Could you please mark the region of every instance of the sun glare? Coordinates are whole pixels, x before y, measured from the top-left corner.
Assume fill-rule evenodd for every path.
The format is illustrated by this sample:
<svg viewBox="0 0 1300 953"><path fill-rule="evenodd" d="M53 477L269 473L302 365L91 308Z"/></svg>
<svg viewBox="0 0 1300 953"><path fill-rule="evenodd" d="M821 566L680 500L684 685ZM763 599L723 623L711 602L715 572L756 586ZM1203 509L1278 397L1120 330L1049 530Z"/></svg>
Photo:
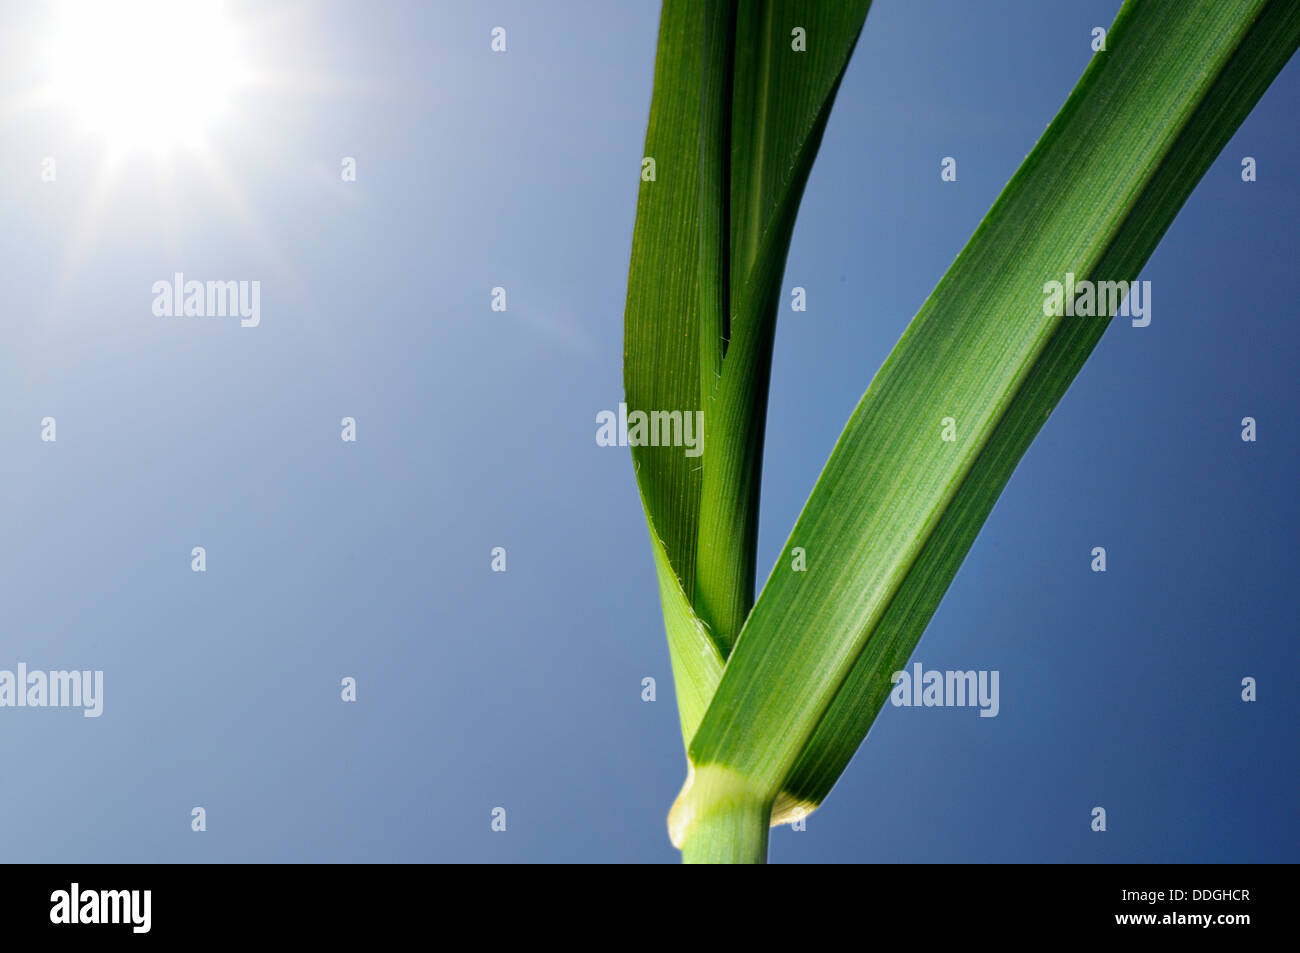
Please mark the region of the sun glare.
<svg viewBox="0 0 1300 953"><path fill-rule="evenodd" d="M144 149L166 151L175 146L200 146L228 108L242 78L237 39L221 2L210 0L80 0L63 4L59 11L52 53L53 83L56 99L117 151Z"/></svg>

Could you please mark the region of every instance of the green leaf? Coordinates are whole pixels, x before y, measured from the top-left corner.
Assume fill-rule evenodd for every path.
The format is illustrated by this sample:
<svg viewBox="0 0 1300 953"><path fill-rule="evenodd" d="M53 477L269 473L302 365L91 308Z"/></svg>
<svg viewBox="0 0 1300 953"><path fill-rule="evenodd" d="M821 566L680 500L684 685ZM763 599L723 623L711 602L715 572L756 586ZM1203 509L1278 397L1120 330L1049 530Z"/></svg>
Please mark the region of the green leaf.
<svg viewBox="0 0 1300 953"><path fill-rule="evenodd" d="M772 347L781 281L797 209L838 89L869 8L869 0L810 4L793 0L741 3L732 13L716 15L718 33L734 23L732 80L730 89L729 166L714 176L701 176L704 186L731 184L716 194L703 187L700 194L703 209L726 209L730 223L726 272L717 274L722 289L701 287L701 297L724 296L728 303L723 363L711 393L703 392L708 436L702 477L693 603L726 656L753 605L762 453ZM704 115L701 138L719 138ZM709 9L735 6L713 0Z"/></svg>
<svg viewBox="0 0 1300 953"><path fill-rule="evenodd" d="M662 542L652 534L652 543L669 646L684 744L689 743L721 677L724 661L709 636L707 628L693 611L678 580L669 563Z"/></svg>
<svg viewBox="0 0 1300 953"><path fill-rule="evenodd" d="M692 671L677 655L692 648L703 630L720 660L726 657L753 603L759 480L776 299L795 214L837 88L869 6L869 0L808 5L785 0L737 4L734 0L664 0L645 155L655 160L655 179L640 184L625 316L625 388L628 413L704 411L705 435L703 456L687 456L679 446L633 446L632 454L656 555L674 670ZM684 706L710 697L717 681L697 672L705 681L677 688L687 738L696 722ZM680 611L678 592L691 612ZM795 28L804 32L796 50Z"/></svg>
<svg viewBox="0 0 1300 953"><path fill-rule="evenodd" d="M882 366L845 428L726 664L721 681L689 747L691 772L671 814L670 831L687 855L717 859L726 850L691 848L691 839L766 807L779 820L792 807L820 804L849 760L890 691L890 674L903 666L1012 471L1103 333L1110 318L1045 315L1045 283L1072 273L1080 280L1133 280L1203 174L1300 43L1300 3L1296 0L1127 2L1076 88ZM793 546L808 548L808 572L789 572ZM945 417L956 418L956 441L940 439ZM752 858L752 843L737 844L736 857Z"/></svg>
<svg viewBox="0 0 1300 953"><path fill-rule="evenodd" d="M699 40L703 26L702 7L691 0L666 0L661 19L653 94L645 146L646 159L655 162L652 182L643 173L639 193L625 313L624 381L628 411L699 410L698 258L699 254L699 105L702 55ZM659 541L688 601L693 596L697 519L702 463L686 456L681 448L638 446L631 451L652 537Z"/></svg>

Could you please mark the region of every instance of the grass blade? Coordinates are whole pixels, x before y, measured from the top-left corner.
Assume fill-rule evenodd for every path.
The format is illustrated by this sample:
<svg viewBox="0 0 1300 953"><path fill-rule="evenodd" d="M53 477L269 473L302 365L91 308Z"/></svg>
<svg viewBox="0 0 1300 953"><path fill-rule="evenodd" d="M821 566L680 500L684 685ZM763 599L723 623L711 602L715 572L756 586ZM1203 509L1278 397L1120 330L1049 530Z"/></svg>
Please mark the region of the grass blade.
<svg viewBox="0 0 1300 953"><path fill-rule="evenodd" d="M702 193L702 200L730 209L729 265L724 292L730 308L722 372L703 405L710 432L702 476L693 603L725 656L730 651L753 604L761 465L771 353L781 278L796 213L836 92L869 9L870 0L853 0L811 5L791 0L741 3L734 14L734 78L731 86L728 175L719 179L730 188L720 199ZM703 297L717 291L701 287Z"/></svg>
<svg viewBox="0 0 1300 953"><path fill-rule="evenodd" d="M655 160L655 178L640 185L625 317L625 389L629 418L636 413L703 411L707 436L702 457L687 456L679 446L633 446L632 453L655 552L674 672L699 681L677 686L684 734L689 738L753 602L759 478L775 300L795 212L839 82L869 6L868 0L806 6L792 1L664 0L645 155ZM779 249L779 255L760 255L763 248Z"/></svg>
<svg viewBox="0 0 1300 953"><path fill-rule="evenodd" d="M702 6L690 0L665 0L661 17L653 96L645 144L645 163L654 162L652 179L647 165L642 167L625 313L624 383L629 413L656 410L700 410L698 295L699 229L699 117L702 74L700 41L703 28ZM685 455L681 448L633 446L632 454L649 526L689 603L693 594L701 464Z"/></svg>
<svg viewBox="0 0 1300 953"><path fill-rule="evenodd" d="M732 819L821 801L861 741L890 689L889 676L907 658L1011 472L1101 336L1109 317L1065 317L1044 313L1044 283L1072 273L1080 280L1133 280L1203 173L1300 43L1300 4L1295 0L1126 4L1080 83L902 337L854 412L744 628L689 749L691 773L673 809L669 830L687 858L718 858L718 848L691 846L699 832L731 831ZM807 573L789 573L789 549L815 539L819 565ZM941 440L941 420L956 418L956 441ZM737 857L752 857L752 844L737 844Z"/></svg>

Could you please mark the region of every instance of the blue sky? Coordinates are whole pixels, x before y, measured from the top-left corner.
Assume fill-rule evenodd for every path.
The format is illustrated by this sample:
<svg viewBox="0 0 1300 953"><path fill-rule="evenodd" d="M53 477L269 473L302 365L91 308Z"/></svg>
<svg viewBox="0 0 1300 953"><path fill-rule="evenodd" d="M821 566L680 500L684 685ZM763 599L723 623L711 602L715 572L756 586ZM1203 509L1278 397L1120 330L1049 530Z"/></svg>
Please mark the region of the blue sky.
<svg viewBox="0 0 1300 953"><path fill-rule="evenodd" d="M0 301L0 496L0 667L103 669L105 713L0 708L1 818L6 858L17 861L675 861L664 818L685 774L654 572L627 449L596 447L594 416L622 399L622 311L659 12L656 3L353 4L288 5L273 17L233 3L245 54L269 80L235 98L202 153L118 158L62 109L25 103L44 77L27 50L46 27L37 4L0 9ZM1293 399L1300 335L1293 317L1300 144L1294 120L1300 72L1288 66L1206 175L1141 275L1154 286L1151 326L1113 325L1011 480L912 658L929 668L999 670L1001 712L887 707L835 791L802 831L772 834L773 861L1294 861L1297 749L1295 565L1297 436ZM878 3L868 18L805 195L784 282L808 289L808 311L781 314L773 370L758 560L765 577L845 421L872 375L1087 65L1091 27L1111 22L1118 3ZM155 317L150 285L179 271L195 278L260 280L262 323ZM940 157L958 158L958 182L939 182ZM1241 156L1257 157L1258 182L1240 181ZM1108 548L1107 574L1088 570L1095 545ZM1241 417L1258 419L1258 442L1239 440ZM1243 676L1258 678L1259 701L1240 701ZM491 28L507 28L507 53L489 50ZM191 547L206 547L207 572L191 572ZM1089 830L1095 805L1107 807L1108 831ZM340 181L341 157L357 159L357 181ZM357 702L340 701L342 677L357 679ZM643 677L658 679L658 701L641 702ZM494 546L507 548L507 572L490 571ZM43 417L57 418L57 442L40 440ZM357 420L356 443L339 439L343 416ZM509 812L504 834L489 829L495 806ZM191 831L192 807L206 809L207 831ZM489 308L496 286L508 289L507 311ZM42 182L42 160L54 156L58 180Z"/></svg>

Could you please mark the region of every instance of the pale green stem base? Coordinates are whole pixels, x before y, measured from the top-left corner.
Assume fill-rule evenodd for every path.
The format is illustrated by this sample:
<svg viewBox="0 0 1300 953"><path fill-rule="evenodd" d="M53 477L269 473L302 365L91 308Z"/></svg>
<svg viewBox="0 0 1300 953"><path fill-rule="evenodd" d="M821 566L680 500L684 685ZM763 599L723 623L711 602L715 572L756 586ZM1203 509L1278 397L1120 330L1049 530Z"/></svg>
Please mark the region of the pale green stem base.
<svg viewBox="0 0 1300 953"><path fill-rule="evenodd" d="M717 766L708 766L699 771L692 771L669 816L670 834L675 845L681 849L684 863L766 863L772 803L733 773Z"/></svg>
<svg viewBox="0 0 1300 953"><path fill-rule="evenodd" d="M736 810L722 810L714 812L698 820L682 849L683 863L737 863L766 864L770 813L759 805L749 809L738 806Z"/></svg>

